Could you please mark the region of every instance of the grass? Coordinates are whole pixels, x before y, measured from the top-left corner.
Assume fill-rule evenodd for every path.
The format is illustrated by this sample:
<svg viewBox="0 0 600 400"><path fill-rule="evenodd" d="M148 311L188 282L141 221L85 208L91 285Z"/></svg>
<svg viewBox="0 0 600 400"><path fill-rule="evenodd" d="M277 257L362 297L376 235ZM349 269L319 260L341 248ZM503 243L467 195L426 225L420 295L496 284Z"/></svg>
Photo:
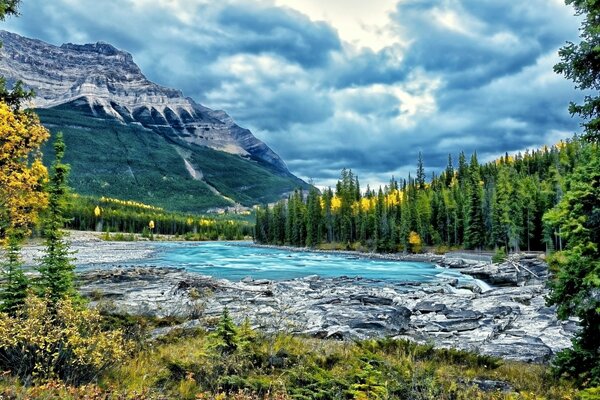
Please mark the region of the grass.
<svg viewBox="0 0 600 400"><path fill-rule="evenodd" d="M67 147L65 161L71 165L70 186L81 195L102 196L133 200L175 211L199 213L211 208L231 206L231 202L213 193L207 182L225 195L244 205L276 201L284 194L306 184L291 175L285 175L266 164L200 146L191 146L177 142L163 134L146 129L138 124L123 124L113 118L93 116L87 109L68 104L49 109L37 109L42 123L54 133L62 130ZM175 147L186 147L191 153L192 163L204 173L206 182L192 179ZM49 163L53 158L51 141L44 147L45 161Z"/></svg>
<svg viewBox="0 0 600 400"><path fill-rule="evenodd" d="M41 384L26 388L6 374L0 377L0 398L17 399L205 399L366 399L468 400L473 399L576 399L578 391L568 382L554 379L547 366L503 361L490 357L455 350L435 349L429 345L420 345L408 341L387 339L352 342L329 341L285 334L261 335L244 325L237 327L234 340L237 346L235 351L225 352L218 345L223 338L216 334L200 330L192 332L175 331L158 341L147 342L138 330L132 337L139 341L138 351L125 363L109 371L97 383L80 388L69 388L59 383ZM160 326L162 321L145 321L139 317L112 317L107 323L126 330L139 325L149 327ZM506 392L481 390L476 383L482 380L494 380L506 383L511 389Z"/></svg>

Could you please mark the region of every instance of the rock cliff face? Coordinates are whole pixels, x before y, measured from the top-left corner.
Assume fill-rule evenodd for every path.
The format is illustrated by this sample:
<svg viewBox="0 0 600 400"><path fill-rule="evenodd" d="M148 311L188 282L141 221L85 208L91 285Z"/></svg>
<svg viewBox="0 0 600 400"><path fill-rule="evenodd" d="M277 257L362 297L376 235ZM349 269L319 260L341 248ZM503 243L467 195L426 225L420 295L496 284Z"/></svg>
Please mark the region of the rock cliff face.
<svg viewBox="0 0 600 400"><path fill-rule="evenodd" d="M264 143L258 139L248 130L240 127L223 111L216 111L205 107L184 96L181 91L161 86L148 80L133 60L131 54L120 50L107 43L85 44L64 44L59 47L37 40L27 38L5 31L0 31L0 40L3 44L0 59L0 75L6 77L9 83L19 80L37 93L33 105L38 108L49 108L68 103L81 107L88 107L94 114L109 115L125 123L138 123L160 134L186 143L199 145L267 163L283 174L289 174L285 163Z"/></svg>

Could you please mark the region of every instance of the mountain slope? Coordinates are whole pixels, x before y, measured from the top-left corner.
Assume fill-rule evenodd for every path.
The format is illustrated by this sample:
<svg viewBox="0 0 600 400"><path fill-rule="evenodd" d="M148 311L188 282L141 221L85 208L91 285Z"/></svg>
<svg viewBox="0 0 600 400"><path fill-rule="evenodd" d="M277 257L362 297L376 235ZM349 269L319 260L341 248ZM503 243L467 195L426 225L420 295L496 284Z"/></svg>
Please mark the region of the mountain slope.
<svg viewBox="0 0 600 400"><path fill-rule="evenodd" d="M72 164L71 185L82 194L117 196L146 202L177 210L200 211L210 208L275 201L297 187L307 188L307 184L290 173L281 158L248 130L240 127L224 112L209 109L183 96L180 91L163 87L148 80L134 62L131 55L105 43L80 45L66 44L59 47L0 30L3 47L0 59L0 72L10 83L20 79L37 93L33 106L37 108L43 123L53 131L63 130L70 153L68 161Z"/></svg>

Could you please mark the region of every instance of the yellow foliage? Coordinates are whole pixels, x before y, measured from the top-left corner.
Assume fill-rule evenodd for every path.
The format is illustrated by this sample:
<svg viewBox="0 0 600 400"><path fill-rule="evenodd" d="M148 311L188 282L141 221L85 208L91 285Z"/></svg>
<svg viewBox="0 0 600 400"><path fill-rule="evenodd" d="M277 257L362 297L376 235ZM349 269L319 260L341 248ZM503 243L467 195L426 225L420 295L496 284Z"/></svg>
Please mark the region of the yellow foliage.
<svg viewBox="0 0 600 400"><path fill-rule="evenodd" d="M341 200L339 197L335 196L334 195L331 201L331 207L332 211L338 211L341 207Z"/></svg>
<svg viewBox="0 0 600 400"><path fill-rule="evenodd" d="M101 196L100 201L106 203L111 203L119 205L134 207L149 210L160 211L164 211L164 209L159 207L153 206L138 202L129 200L122 200L114 198L102 197Z"/></svg>
<svg viewBox="0 0 600 400"><path fill-rule="evenodd" d="M214 225L215 223L215 221L213 220L201 218L199 222L201 227L209 227Z"/></svg>
<svg viewBox="0 0 600 400"><path fill-rule="evenodd" d="M94 213L95 217L100 217L101 213L101 210L99 206L96 206L94 210Z"/></svg>
<svg viewBox="0 0 600 400"><path fill-rule="evenodd" d="M411 231L409 235L409 244L413 245L421 245L421 239L418 233Z"/></svg>
<svg viewBox="0 0 600 400"><path fill-rule="evenodd" d="M5 355L0 361L0 367L6 371L12 371L25 381L31 379L42 381L53 379L60 379L73 383L82 383L90 381L109 366L124 360L132 348L124 338L121 331L102 332L101 317L97 310L75 308L70 300L59 302L56 309L52 308L47 301L31 295L26 301L24 308L13 317L0 312L0 352Z"/></svg>
<svg viewBox="0 0 600 400"><path fill-rule="evenodd" d="M376 200L375 198L371 198L363 197L360 201L360 206L363 211L366 212L374 208L375 206Z"/></svg>
<svg viewBox="0 0 600 400"><path fill-rule="evenodd" d="M47 169L42 165L40 147L49 138L49 133L40 123L38 118L34 114L19 112L14 112L4 103L0 102L0 224L9 229L27 231L30 225L37 220L38 212L47 205L47 196L42 189L48 177ZM0 240L5 233L7 232L0 232Z"/></svg>
<svg viewBox="0 0 600 400"><path fill-rule="evenodd" d="M153 220L150 220L148 225L151 230L155 228L155 224Z"/></svg>
<svg viewBox="0 0 600 400"><path fill-rule="evenodd" d="M396 206L400 204L401 202L401 192L398 190L394 190L386 196L386 205L389 207Z"/></svg>
<svg viewBox="0 0 600 400"><path fill-rule="evenodd" d="M422 248L422 241L418 233L411 231L409 235L409 244L413 253L420 253Z"/></svg>

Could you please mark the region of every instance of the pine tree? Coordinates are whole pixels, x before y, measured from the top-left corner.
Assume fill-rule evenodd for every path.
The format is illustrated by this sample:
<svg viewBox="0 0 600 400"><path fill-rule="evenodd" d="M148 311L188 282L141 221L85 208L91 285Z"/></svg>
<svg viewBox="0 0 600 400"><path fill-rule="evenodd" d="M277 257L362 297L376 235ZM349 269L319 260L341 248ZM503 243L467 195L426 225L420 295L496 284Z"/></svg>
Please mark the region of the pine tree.
<svg viewBox="0 0 600 400"><path fill-rule="evenodd" d="M10 232L7 238L6 251L6 260L2 266L2 273L4 280L3 289L0 293L0 311L6 312L14 316L19 309L24 305L29 285L29 282L23 271L20 256L20 244L22 240L21 234L14 232Z"/></svg>
<svg viewBox="0 0 600 400"><path fill-rule="evenodd" d="M581 329L573 341L573 348L560 353L556 361L557 371L561 374L566 374L574 378L583 386L600 386L600 298L598 294L600 290L600 149L595 145L585 149L582 162L567 179L567 190L559 204L544 216L545 222L554 227L561 226L561 236L567 241L565 250L557 253L550 258L550 266L557 273L551 284L551 293L548 300L549 305L557 305L558 316L563 320L573 316L579 317Z"/></svg>
<svg viewBox="0 0 600 400"><path fill-rule="evenodd" d="M307 200L306 237L306 246L313 247L320 243L321 239L320 237L321 221L321 205L318 191L313 186L309 192Z"/></svg>
<svg viewBox="0 0 600 400"><path fill-rule="evenodd" d="M513 221L511 217L510 199L511 197L511 188L509 172L507 167L504 166L500 168L493 197L493 206L492 210L493 214L492 218L493 224L493 241L496 246L504 246L508 251L509 247L509 234Z"/></svg>
<svg viewBox="0 0 600 400"><path fill-rule="evenodd" d="M44 227L43 232L46 239L46 250L39 267L40 277L38 283L38 290L54 304L66 297L76 297L77 293L74 286L74 272L75 266L72 262L71 253L68 242L64 238L63 228L66 221L64 214L65 203L68 191L67 182L69 167L62 163L65 151L65 146L62 134L58 133L54 142L55 160L51 169L51 176L47 186L48 198L48 208L44 215Z"/></svg>
<svg viewBox="0 0 600 400"><path fill-rule="evenodd" d="M479 166L476 153L472 155L472 156L469 168L469 185L467 211L467 224L465 232L465 246L472 249L477 248L481 248L485 242L485 229L482 211L482 194L480 184L480 175Z"/></svg>
<svg viewBox="0 0 600 400"><path fill-rule="evenodd" d="M211 335L216 341L215 347L223 354L226 355L234 353L238 349L239 343L239 335L238 330L231 317L227 308L225 308L214 333Z"/></svg>
<svg viewBox="0 0 600 400"><path fill-rule="evenodd" d="M445 172L445 184L448 189L451 185L454 177L454 170L451 153L448 156L448 163Z"/></svg>
<svg viewBox="0 0 600 400"><path fill-rule="evenodd" d="M596 142L600 141L600 98L597 94L600 89L600 64L598 60L600 56L600 3L596 1L582 0L565 0L566 5L574 5L576 16L584 16L580 30L581 43L577 44L570 42L559 50L559 55L562 61L554 66L554 71L563 75L568 79L573 81L578 89L593 93L586 95L583 104L577 104L573 102L569 105L569 110L572 115L579 115L586 121L582 125L584 129L586 138Z"/></svg>
<svg viewBox="0 0 600 400"><path fill-rule="evenodd" d="M416 182L418 189L422 190L425 189L425 176L426 178L424 167L422 154L423 153L419 152L417 169Z"/></svg>

